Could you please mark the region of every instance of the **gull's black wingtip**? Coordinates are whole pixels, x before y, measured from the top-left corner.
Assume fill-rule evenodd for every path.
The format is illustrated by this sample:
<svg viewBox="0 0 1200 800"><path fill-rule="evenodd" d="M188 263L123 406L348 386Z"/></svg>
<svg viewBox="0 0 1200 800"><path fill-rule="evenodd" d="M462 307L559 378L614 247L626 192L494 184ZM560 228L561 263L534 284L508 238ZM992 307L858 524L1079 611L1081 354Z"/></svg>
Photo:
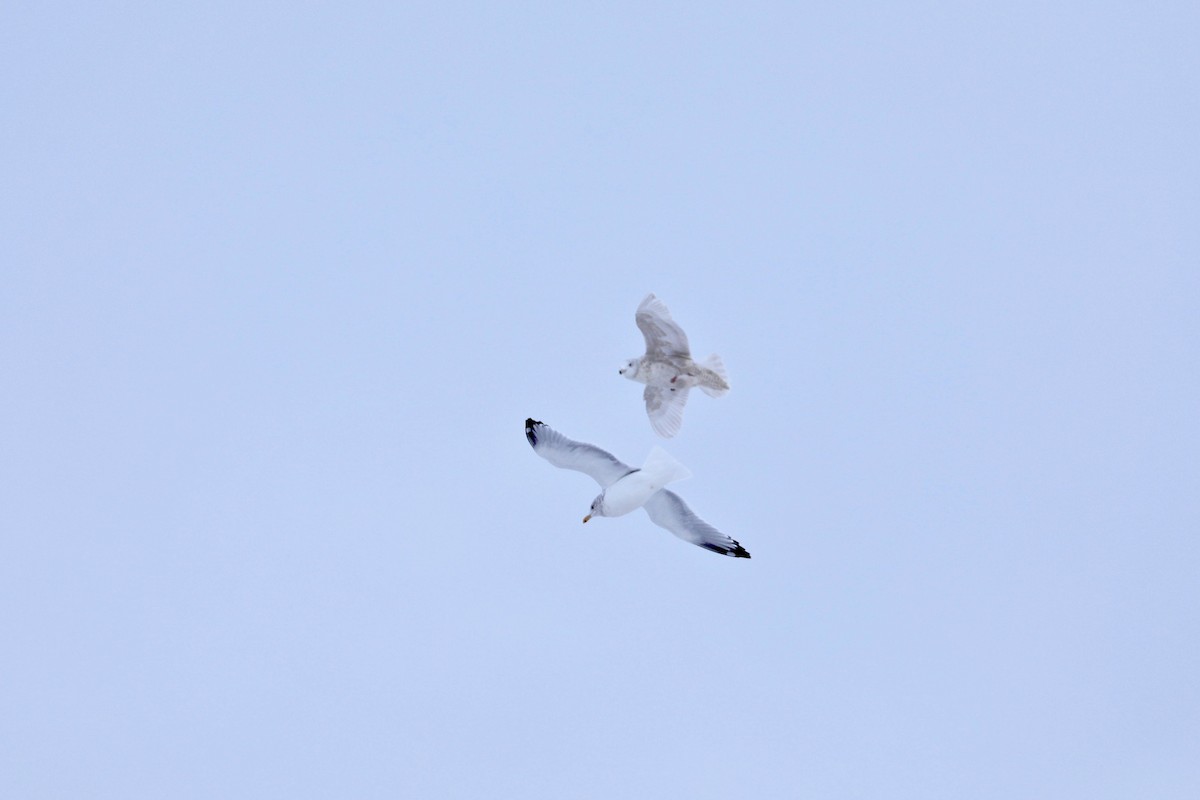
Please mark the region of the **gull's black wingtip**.
<svg viewBox="0 0 1200 800"><path fill-rule="evenodd" d="M751 558L750 553L737 542L733 540L733 547L731 548L720 545L705 542L700 545L711 551L719 554L737 558Z"/></svg>
<svg viewBox="0 0 1200 800"><path fill-rule="evenodd" d="M526 436L531 446L536 446L537 440L535 430L535 426L545 424L528 417L525 423L525 430Z"/></svg>

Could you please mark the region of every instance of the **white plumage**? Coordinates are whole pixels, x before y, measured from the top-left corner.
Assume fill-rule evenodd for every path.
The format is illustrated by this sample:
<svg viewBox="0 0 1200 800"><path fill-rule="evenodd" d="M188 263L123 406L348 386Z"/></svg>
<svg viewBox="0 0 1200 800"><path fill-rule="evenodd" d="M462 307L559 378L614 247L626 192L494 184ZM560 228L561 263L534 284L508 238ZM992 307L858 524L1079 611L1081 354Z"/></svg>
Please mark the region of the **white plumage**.
<svg viewBox="0 0 1200 800"><path fill-rule="evenodd" d="M639 358L629 360L619 369L620 374L632 380L646 384L643 396L648 416L655 431L664 438L673 437L680 429L689 390L696 386L712 397L720 397L730 389L723 362L715 353L700 364L692 360L686 335L672 318L666 305L650 293L637 308L635 320L645 339L647 353Z"/></svg>
<svg viewBox="0 0 1200 800"><path fill-rule="evenodd" d="M717 553L734 557L750 558L750 554L735 540L719 531L696 516L678 495L662 487L669 482L691 476L689 471L659 448L654 448L642 469L632 468L596 446L571 440L543 423L529 418L525 425L526 437L536 453L557 467L583 472L597 481L604 491L594 501L584 523L594 516L620 516L642 506L654 523L668 530L680 538Z"/></svg>

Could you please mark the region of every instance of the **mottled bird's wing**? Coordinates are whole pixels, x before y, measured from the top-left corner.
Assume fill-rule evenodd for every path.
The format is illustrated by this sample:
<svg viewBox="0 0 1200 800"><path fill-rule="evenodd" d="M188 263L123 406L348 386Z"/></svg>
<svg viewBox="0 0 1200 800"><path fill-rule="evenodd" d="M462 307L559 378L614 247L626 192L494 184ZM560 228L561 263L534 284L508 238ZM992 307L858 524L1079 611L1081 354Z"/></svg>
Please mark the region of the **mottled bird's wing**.
<svg viewBox="0 0 1200 800"><path fill-rule="evenodd" d="M638 307L635 317L637 325L644 335L646 346L646 355L652 358L690 358L690 351L686 335L678 324L674 322L666 305L650 293Z"/></svg>
<svg viewBox="0 0 1200 800"><path fill-rule="evenodd" d="M583 472L598 482L603 489L635 470L622 462L606 451L592 445L571 440L539 421L527 418L525 430L527 438L536 453L557 467Z"/></svg>
<svg viewBox="0 0 1200 800"><path fill-rule="evenodd" d="M681 498L673 492L664 489L657 492L644 504L644 508L654 523L668 530L680 538L716 553L733 557L750 558L750 554L735 540L719 531L695 515Z"/></svg>
<svg viewBox="0 0 1200 800"><path fill-rule="evenodd" d="M682 424L683 411L687 401L688 387L659 387L647 385L643 394L648 416L655 431L664 438L670 438L677 434Z"/></svg>

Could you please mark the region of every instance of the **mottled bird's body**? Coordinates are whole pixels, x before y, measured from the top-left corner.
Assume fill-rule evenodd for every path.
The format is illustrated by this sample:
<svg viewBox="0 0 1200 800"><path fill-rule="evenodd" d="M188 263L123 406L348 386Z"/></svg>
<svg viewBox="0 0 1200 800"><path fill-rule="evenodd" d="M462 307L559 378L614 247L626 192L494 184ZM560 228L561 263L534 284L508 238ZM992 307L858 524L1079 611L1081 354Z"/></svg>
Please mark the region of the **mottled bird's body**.
<svg viewBox="0 0 1200 800"><path fill-rule="evenodd" d="M627 361L618 372L623 376L646 385L643 395L651 425L660 436L670 438L679 431L689 389L698 388L713 397L719 397L729 391L730 387L722 360L715 353L703 362L695 362L691 356L686 335L672 318L665 305L650 293L639 306L634 319L646 339L646 355Z"/></svg>

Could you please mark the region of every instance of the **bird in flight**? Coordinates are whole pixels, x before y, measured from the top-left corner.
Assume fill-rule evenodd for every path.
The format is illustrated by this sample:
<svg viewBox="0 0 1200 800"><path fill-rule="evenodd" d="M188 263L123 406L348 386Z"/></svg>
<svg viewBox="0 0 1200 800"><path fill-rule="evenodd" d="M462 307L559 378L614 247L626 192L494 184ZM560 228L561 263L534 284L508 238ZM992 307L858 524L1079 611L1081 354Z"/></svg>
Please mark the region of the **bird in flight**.
<svg viewBox="0 0 1200 800"><path fill-rule="evenodd" d="M536 453L557 467L583 472L597 481L603 491L592 503L584 522L599 516L619 516L629 513L639 507L644 508L652 521L682 539L719 554L741 558L750 558L750 553L736 541L699 518L676 493L663 488L667 483L689 477L689 470L659 448L655 447L642 468L632 468L601 448L572 440L539 421L527 418L525 425L526 437Z"/></svg>
<svg viewBox="0 0 1200 800"><path fill-rule="evenodd" d="M646 355L626 361L618 372L626 378L646 384L643 395L652 428L662 437L671 438L679 431L689 390L696 386L712 397L720 397L729 391L730 387L722 360L715 353L699 364L692 359L686 335L672 318L666 305L651 293L640 303L635 316L636 324L642 332L646 343Z"/></svg>

